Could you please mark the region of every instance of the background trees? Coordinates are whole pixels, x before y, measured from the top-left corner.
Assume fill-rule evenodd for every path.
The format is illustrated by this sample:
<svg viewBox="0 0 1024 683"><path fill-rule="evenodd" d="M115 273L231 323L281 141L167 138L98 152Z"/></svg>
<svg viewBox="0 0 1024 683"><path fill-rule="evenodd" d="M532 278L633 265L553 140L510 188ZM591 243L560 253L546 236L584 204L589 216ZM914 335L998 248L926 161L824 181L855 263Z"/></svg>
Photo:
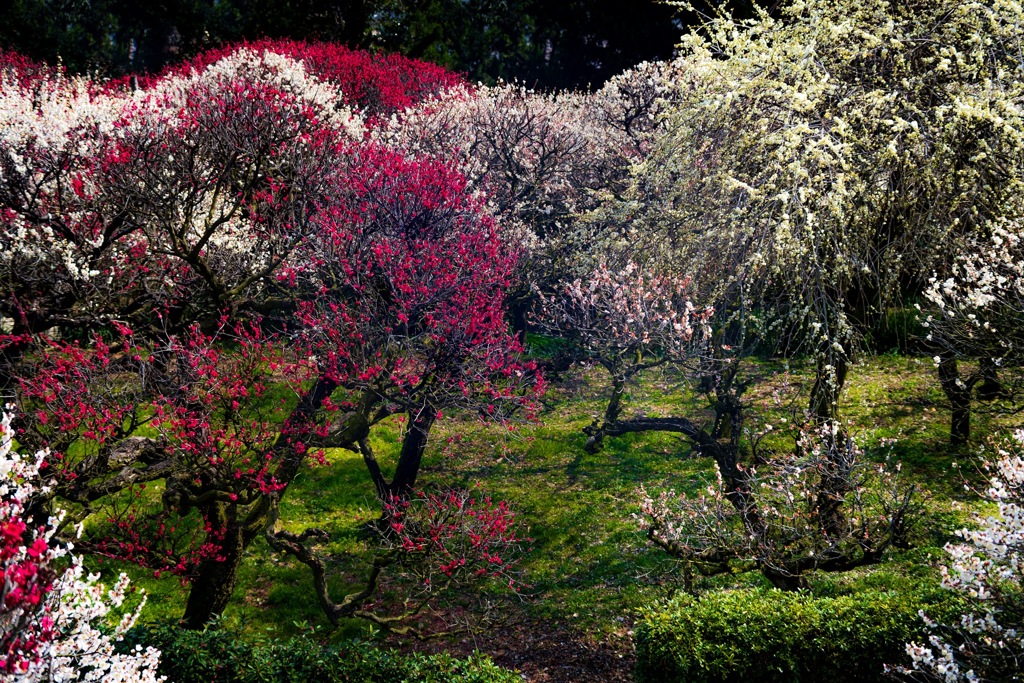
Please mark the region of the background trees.
<svg viewBox="0 0 1024 683"><path fill-rule="evenodd" d="M515 84L473 85L439 66L321 43L268 40L209 50L185 20L144 34L195 57L158 73L94 79L6 54L0 72L0 344L4 389L19 403L18 439L26 449L51 448L53 484L26 502L23 516L38 526L58 506L86 528L77 547L188 581L187 625L200 627L227 604L246 554L262 554L259 537L311 569L318 602L332 623L357 615L391 628L477 577L514 588L520 578L507 562L524 544L506 504L479 501L471 484L500 470L533 477L504 453L545 454L528 441L500 444L501 460L484 462L474 424L532 417L543 382L523 351L556 345L609 372L610 398L583 438L554 446L575 456L540 475L567 507L594 464L674 493L638 493L647 539L703 572L757 571L779 588L814 587L817 572L872 565L949 526L947 514L911 540L916 484L939 470L932 440L899 447L912 458L910 485L882 466L897 411L859 448L840 409L848 373L881 319L919 298L942 385L954 408L954 436L965 442L972 399L1007 395L1000 371L1019 364L1020 78L1020 9L1003 1L839 4L806 0L746 21L719 15L685 38L680 59L637 65L590 92L549 93ZM533 3L307 3L317 26L281 21L281 31L358 32L440 60L466 57L477 69L530 69L556 80L568 69L599 73L629 51L590 3L568 4L584 33L560 32L534 20L566 11ZM382 506L362 568L330 580L344 552L328 530L335 500L324 499L303 525L290 516L308 482L338 475L349 456ZM421 470L439 422L454 413L472 446L449 434L448 449L471 457L456 489L423 490ZM805 359L814 367L799 409L774 406ZM391 613L369 604L378 585L408 587L406 607ZM567 522L578 555L615 534ZM651 413L629 414L630 390L660 391ZM143 40L129 40L129 62L153 51ZM99 3L88 6L116 24L128 19ZM606 497L626 518L629 492ZM635 437L646 430L682 434L690 448L667 436ZM83 50L114 50L122 38L114 36ZM307 471L309 463L337 466L329 476ZM785 413L786 431L760 420ZM368 579L354 589L339 584L356 573Z"/></svg>
<svg viewBox="0 0 1024 683"><path fill-rule="evenodd" d="M115 76L133 72L156 72L164 67L226 43L264 38L327 41L357 48L398 53L442 65L468 75L471 81L520 80L529 85L550 88L596 88L613 75L642 61L669 58L684 27L698 23L698 16L651 0L626 5L604 0L579 0L555 5L535 0L307 0L298 3L275 0L176 0L143 6L118 0L79 2L75 0L15 0L0 11L0 45L54 64L59 57L73 72L100 72ZM744 1L731 7L740 16L750 16L752 5ZM706 12L721 4L714 0L694 4Z"/></svg>

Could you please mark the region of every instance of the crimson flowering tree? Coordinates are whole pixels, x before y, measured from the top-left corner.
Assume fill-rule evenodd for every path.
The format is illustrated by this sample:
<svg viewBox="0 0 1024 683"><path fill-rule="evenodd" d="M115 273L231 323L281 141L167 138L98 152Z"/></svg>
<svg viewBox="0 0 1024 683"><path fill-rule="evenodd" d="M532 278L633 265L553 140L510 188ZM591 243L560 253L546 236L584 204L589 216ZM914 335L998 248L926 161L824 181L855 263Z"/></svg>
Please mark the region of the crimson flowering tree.
<svg viewBox="0 0 1024 683"><path fill-rule="evenodd" d="M467 85L462 76L435 64L394 54L353 50L338 44L266 39L205 52L182 64L168 68L163 76L142 78L142 85L150 84L170 75L179 75L202 70L242 49L248 49L258 53L279 55L294 61L319 80L337 89L336 103L356 110L373 126L390 116L429 98L443 96L448 90ZM111 87L120 88L141 84L139 78L126 77L113 82Z"/></svg>
<svg viewBox="0 0 1024 683"><path fill-rule="evenodd" d="M308 69L322 79L338 86L344 94L344 102L360 111L372 124L432 97L443 97L450 89L466 85L463 77L438 65L389 53L376 54L364 51L353 50L331 43L307 43L287 41L267 41L255 44L260 48L289 56L304 63Z"/></svg>
<svg viewBox="0 0 1024 683"><path fill-rule="evenodd" d="M363 140L364 126L334 82L311 75L304 62L272 50L243 47L169 73L133 91L64 78L57 70L38 77L16 64L4 67L0 142L3 315L15 323L0 342L24 412L19 439L55 451L55 486L32 503L39 516L58 499L73 503L72 515L96 521L81 547L181 576L192 583L184 621L197 628L226 606L245 550L275 517L277 503L306 460L324 447L359 444L380 494L411 492L430 427L446 408L467 407L499 420L530 403L522 396L541 387L531 368L517 360L518 345L504 330L503 292L514 279L516 252L507 248L458 175L440 163L384 151ZM409 427L394 479L387 482L365 440L369 426L399 412L409 416Z"/></svg>
<svg viewBox="0 0 1024 683"><path fill-rule="evenodd" d="M237 458L261 457L280 435L250 415L244 424L220 408L224 394L254 383L244 372L273 365L259 353L273 344L261 338L232 382L207 387L220 363L210 332L225 322L250 317L273 303L278 271L303 239L338 140L361 136L361 127L302 66L280 56L241 50L198 72L172 76L132 95L100 89L83 80L68 81L55 71L38 80L20 78L18 69L7 69L4 110L13 125L4 128L4 314L14 319L14 329L3 345L18 377L27 417L25 438L60 453L62 476L53 493L85 506L82 515L103 506L115 539L95 542L93 549L187 576L194 582L187 617L195 625L224 607L242 550L262 529L243 529L264 517L267 501L239 495L242 488L267 495L263 465L240 467ZM167 481L161 520L140 512L137 487L158 479ZM134 334L124 348L110 349L98 335L91 345L52 341L40 332L54 328L63 335ZM280 456L271 466L288 463L278 480L287 482L299 464L287 436L272 452ZM299 423L320 406L315 393L301 405ZM162 429L161 439L134 433L142 424ZM222 465L227 462L252 475L231 479ZM236 514L239 500L255 517Z"/></svg>
<svg viewBox="0 0 1024 683"><path fill-rule="evenodd" d="M184 619L197 626L225 607L246 547L262 533L271 511L301 467L314 442L333 444L327 424L315 430L311 419L325 397L297 386L305 377L302 366L286 358L277 339L263 334L258 327L238 325L213 336L195 329L167 340L166 347L142 346L129 336L111 346L98 337L89 345L51 341L25 361L19 395L24 408L32 411L19 437L26 443L47 444L54 450L51 469L55 481L48 495L36 495L33 505L42 515L54 499L71 503L74 517L91 516L90 533L78 544L82 549L136 563L160 573L174 574L192 583ZM349 443L365 432L355 420L337 424L337 443Z"/></svg>
<svg viewBox="0 0 1024 683"><path fill-rule="evenodd" d="M428 632L437 633L428 623L433 617L445 624L449 632L468 628L469 624L455 624L466 612L467 599L474 593L479 598L481 588L518 593L523 586L519 562L530 543L507 504L467 490L447 489L437 492L419 492L386 498L383 505L384 516L378 529L379 543L364 586L357 592L345 595L339 603L331 599L326 580L326 563L316 549L316 543L328 540L327 534L318 529L308 529L300 534L268 529L267 538L273 549L291 554L310 568L321 607L332 624L342 617L361 617L394 632L422 637ZM396 613L370 601L383 591L400 589L407 598L404 608ZM491 617L489 600L484 598L472 616L485 622Z"/></svg>
<svg viewBox="0 0 1024 683"><path fill-rule="evenodd" d="M365 145L345 160L351 180L338 187L342 194L323 215L316 238L308 242L309 254L289 276L304 279L313 290L299 305L300 337L324 380L345 388L371 425L393 414L406 414L408 424L394 478L387 482L366 441L359 446L381 497L412 491L430 428L445 409L464 408L491 419L504 419L521 408L533 409L527 396L544 388L532 364L519 361L520 344L507 331L504 302L506 293L516 280L516 253L501 238L496 227L469 195L463 177L440 162L408 159L395 152ZM349 275L339 281L338 272Z"/></svg>

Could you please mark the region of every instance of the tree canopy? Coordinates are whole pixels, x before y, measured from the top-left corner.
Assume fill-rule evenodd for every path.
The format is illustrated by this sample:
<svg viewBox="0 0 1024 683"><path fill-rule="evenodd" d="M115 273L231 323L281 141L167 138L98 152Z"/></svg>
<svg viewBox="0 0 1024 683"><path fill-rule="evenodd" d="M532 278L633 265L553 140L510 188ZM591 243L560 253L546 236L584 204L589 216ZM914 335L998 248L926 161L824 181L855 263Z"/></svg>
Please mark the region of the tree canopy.
<svg viewBox="0 0 1024 683"><path fill-rule="evenodd" d="M520 80L532 86L584 88L596 87L620 71L642 61L669 58L684 28L697 22L696 12L682 12L657 0L625 3L608 0L576 0L554 3L537 0L167 0L157 3L137 3L120 0L15 0L0 9L0 49L10 49L53 64L59 59L73 72L100 72L114 76L132 72L153 72L209 48L243 40L251 41L263 38L329 41L359 48L391 52L440 64L467 75L472 81ZM734 3L737 16L750 16L750 2ZM703 0L694 6L708 10L720 4L719 0Z"/></svg>

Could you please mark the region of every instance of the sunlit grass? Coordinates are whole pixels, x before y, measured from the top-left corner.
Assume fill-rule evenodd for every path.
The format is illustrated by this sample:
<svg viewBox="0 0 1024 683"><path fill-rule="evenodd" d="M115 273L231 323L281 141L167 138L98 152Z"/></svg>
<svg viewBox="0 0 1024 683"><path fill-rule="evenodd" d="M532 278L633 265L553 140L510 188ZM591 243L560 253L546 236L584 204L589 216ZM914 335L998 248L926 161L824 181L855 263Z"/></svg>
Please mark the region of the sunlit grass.
<svg viewBox="0 0 1024 683"><path fill-rule="evenodd" d="M530 588L524 592L523 611L536 617L572 624L592 634L622 633L639 607L681 588L678 564L648 544L633 516L638 512L637 486L692 491L714 475L710 461L692 458L690 444L676 435L650 433L607 439L601 453L586 454L581 430L603 411L604 375L594 370L570 372L546 397L540 423L517 425L514 432L455 415L435 427L421 473L420 485L478 486L495 498L507 500L527 527L534 547L523 565ZM905 472L927 495L927 515L918 533L919 549L894 554L889 563L845 575L816 577L811 585L826 594L882 585L894 588L934 579L942 559L941 546L955 529L969 521L973 504L954 461L967 465L977 458L977 446L967 451L948 447L949 416L930 360L897 356L867 357L851 370L842 407L843 418L870 458L902 463ZM365 524L379 516L370 479L359 455L343 449L327 453L328 464L306 468L291 486L281 505L283 526L295 532L314 525L330 532L332 542L322 549L329 557L335 598L357 587L368 567L369 549ZM247 631L286 637L309 624L324 624L305 566L273 554L262 539L255 543L244 562L225 621ZM797 361L751 361L747 371L754 380L745 397L750 407L746 425L751 430L771 423L781 428L772 448L786 448L791 439L782 428L802 420L812 380L812 367ZM711 424L708 407L671 373L652 374L628 393L623 414L685 415L699 424ZM130 573L150 595L146 619L176 618L182 611L185 591L173 578L157 580L137 568ZM394 466L403 425L392 420L375 427L370 441L386 473ZM704 582L703 587L762 583L758 575L723 576ZM982 417L975 422L976 434L986 434L1012 423L1012 418ZM335 639L365 633L365 625L351 620L334 632Z"/></svg>

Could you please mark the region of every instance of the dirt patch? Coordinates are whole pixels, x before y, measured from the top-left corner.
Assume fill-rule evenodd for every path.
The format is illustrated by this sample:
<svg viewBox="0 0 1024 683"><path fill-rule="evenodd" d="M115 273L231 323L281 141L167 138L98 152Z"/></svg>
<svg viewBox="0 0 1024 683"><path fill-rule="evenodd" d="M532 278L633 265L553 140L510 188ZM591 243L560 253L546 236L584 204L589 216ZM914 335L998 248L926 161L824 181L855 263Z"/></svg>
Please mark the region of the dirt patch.
<svg viewBox="0 0 1024 683"><path fill-rule="evenodd" d="M477 650L489 655L499 666L520 671L524 680L533 683L620 683L632 680L634 657L631 639L627 632L598 640L587 634L559 625L537 620L528 621L493 629L474 638L466 638L456 642L416 643L403 642L403 649L431 652L444 651L456 656L466 656Z"/></svg>

